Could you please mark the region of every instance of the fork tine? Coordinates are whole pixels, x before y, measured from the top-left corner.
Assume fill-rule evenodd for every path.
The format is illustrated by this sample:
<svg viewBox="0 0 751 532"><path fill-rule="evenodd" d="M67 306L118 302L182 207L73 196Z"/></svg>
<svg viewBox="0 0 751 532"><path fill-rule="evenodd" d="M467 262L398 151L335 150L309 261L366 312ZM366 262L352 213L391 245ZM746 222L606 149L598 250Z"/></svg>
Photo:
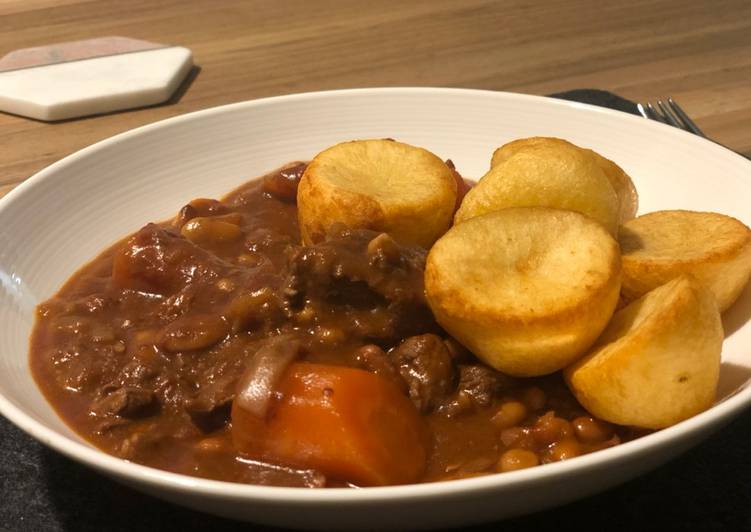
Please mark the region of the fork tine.
<svg viewBox="0 0 751 532"><path fill-rule="evenodd" d="M693 133L701 136L706 138L706 136L698 127L688 116L678 104L669 96L667 103L671 109L683 123L684 126Z"/></svg>
<svg viewBox="0 0 751 532"><path fill-rule="evenodd" d="M668 123L666 119L662 115L652 104L651 102L647 102L646 111L648 115L648 118L664 123Z"/></svg>
<svg viewBox="0 0 751 532"><path fill-rule="evenodd" d="M685 127L672 112L668 105L664 104L662 100L658 100L657 104L668 123L673 126L681 129L685 129Z"/></svg>

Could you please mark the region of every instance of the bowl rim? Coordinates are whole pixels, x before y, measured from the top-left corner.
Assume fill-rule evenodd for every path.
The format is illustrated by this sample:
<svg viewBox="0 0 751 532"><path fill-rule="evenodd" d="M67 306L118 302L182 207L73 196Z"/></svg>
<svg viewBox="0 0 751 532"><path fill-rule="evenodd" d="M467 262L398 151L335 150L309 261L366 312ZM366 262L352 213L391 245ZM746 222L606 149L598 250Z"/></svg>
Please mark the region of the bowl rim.
<svg viewBox="0 0 751 532"><path fill-rule="evenodd" d="M252 500L271 505L336 505L344 503L358 504L408 499L417 500L475 494L491 491L529 487L553 477L562 477L609 467L658 451L670 442L686 441L703 432L710 433L751 405L751 386L744 386L705 411L675 425L619 445L565 461L523 470L462 479L383 487L311 489L255 485L212 480L164 471L117 458L87 443L63 435L33 418L0 393L0 413L22 430L43 444L84 465L133 483L171 489L175 492L232 500ZM447 96L471 96L536 102L540 105L566 107L604 114L620 120L640 122L640 127L655 128L695 143L703 149L721 150L724 157L735 157L739 161L748 162L744 157L724 147L676 128L624 112L583 103L542 96L476 89L427 87L376 87L309 92L268 97L212 107L168 118L132 129L94 143L63 158L41 170L21 183L0 200L0 212L55 174L59 170L97 151L143 133L250 107L263 106L299 100L312 100L354 95L361 96L390 94L402 96L440 95Z"/></svg>

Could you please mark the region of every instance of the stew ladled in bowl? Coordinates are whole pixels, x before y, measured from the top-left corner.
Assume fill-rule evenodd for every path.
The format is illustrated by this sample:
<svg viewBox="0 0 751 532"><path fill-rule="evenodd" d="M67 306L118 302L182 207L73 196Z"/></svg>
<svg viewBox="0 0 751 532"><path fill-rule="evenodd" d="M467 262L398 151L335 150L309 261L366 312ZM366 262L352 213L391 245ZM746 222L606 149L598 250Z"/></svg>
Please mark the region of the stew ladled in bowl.
<svg viewBox="0 0 751 532"><path fill-rule="evenodd" d="M619 443L631 433L589 416L575 401L557 375L540 379L513 379L483 364L438 326L425 302L423 276L425 249L396 243L388 234L362 229L336 228L323 243L300 245L295 200L296 184L306 165L296 163L241 187L221 201L198 199L188 203L170 223L150 224L104 253L77 273L56 296L40 306L30 354L36 380L63 418L80 434L105 451L128 460L171 471L226 481L289 486L376 485L441 480L516 469L579 455ZM300 397L317 393L315 378L332 380L298 412L289 411L296 397L280 398L279 385L311 387L299 392ZM274 419L283 403L287 408L286 425L265 436L248 418ZM331 424L333 419L346 419L348 424L317 437L303 422ZM381 416L390 411L383 426L357 421L357 416ZM362 408L377 397L385 404L371 413ZM337 380L355 377L355 388L337 386ZM287 383L291 368L297 371L298 383ZM342 395L341 402L332 402L326 395Z"/></svg>
<svg viewBox="0 0 751 532"><path fill-rule="evenodd" d="M423 149L387 139L345 142L324 150L309 163L295 162L238 188L222 200L194 199L166 223L150 223L115 245L78 271L54 297L39 306L31 343L31 366L38 385L66 422L93 445L124 459L173 472L233 482L298 487L384 486L453 479L512 471L577 457L679 422L709 408L715 401L723 336L720 312L736 299L751 273L751 232L739 221L721 214L667 211L636 217L638 195L628 175L612 161L560 139L537 138L514 141L496 150L490 171L475 185L463 179L452 164ZM709 227L712 236L695 238Z"/></svg>

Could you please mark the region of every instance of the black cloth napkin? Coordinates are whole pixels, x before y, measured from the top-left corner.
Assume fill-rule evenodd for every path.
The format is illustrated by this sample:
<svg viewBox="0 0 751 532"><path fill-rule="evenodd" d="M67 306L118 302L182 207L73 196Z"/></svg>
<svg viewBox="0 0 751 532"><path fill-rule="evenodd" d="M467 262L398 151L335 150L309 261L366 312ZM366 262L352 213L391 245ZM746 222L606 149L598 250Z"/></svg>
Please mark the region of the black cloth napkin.
<svg viewBox="0 0 751 532"><path fill-rule="evenodd" d="M628 483L598 495L555 509L527 516L472 528L475 532L508 530L516 532L576 528L613 531L654 530L751 530L751 411L697 447L667 465ZM25 434L0 415L0 530L45 532L102 530L131 532L156 530L185 532L275 530L267 527L225 520L172 505L124 487L48 449ZM554 97L599 105L637 114L635 103L608 92L588 89L555 94Z"/></svg>

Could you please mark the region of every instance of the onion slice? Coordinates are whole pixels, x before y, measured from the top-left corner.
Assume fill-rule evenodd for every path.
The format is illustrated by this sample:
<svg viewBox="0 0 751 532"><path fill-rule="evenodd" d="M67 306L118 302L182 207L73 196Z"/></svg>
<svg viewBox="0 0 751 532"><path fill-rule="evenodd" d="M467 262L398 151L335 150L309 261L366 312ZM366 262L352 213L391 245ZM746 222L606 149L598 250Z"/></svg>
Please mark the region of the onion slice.
<svg viewBox="0 0 751 532"><path fill-rule="evenodd" d="M240 408L262 419L266 416L277 384L288 367L297 357L301 349L300 342L287 336L279 336L270 339L261 346L251 359L247 368L239 381L235 401Z"/></svg>

